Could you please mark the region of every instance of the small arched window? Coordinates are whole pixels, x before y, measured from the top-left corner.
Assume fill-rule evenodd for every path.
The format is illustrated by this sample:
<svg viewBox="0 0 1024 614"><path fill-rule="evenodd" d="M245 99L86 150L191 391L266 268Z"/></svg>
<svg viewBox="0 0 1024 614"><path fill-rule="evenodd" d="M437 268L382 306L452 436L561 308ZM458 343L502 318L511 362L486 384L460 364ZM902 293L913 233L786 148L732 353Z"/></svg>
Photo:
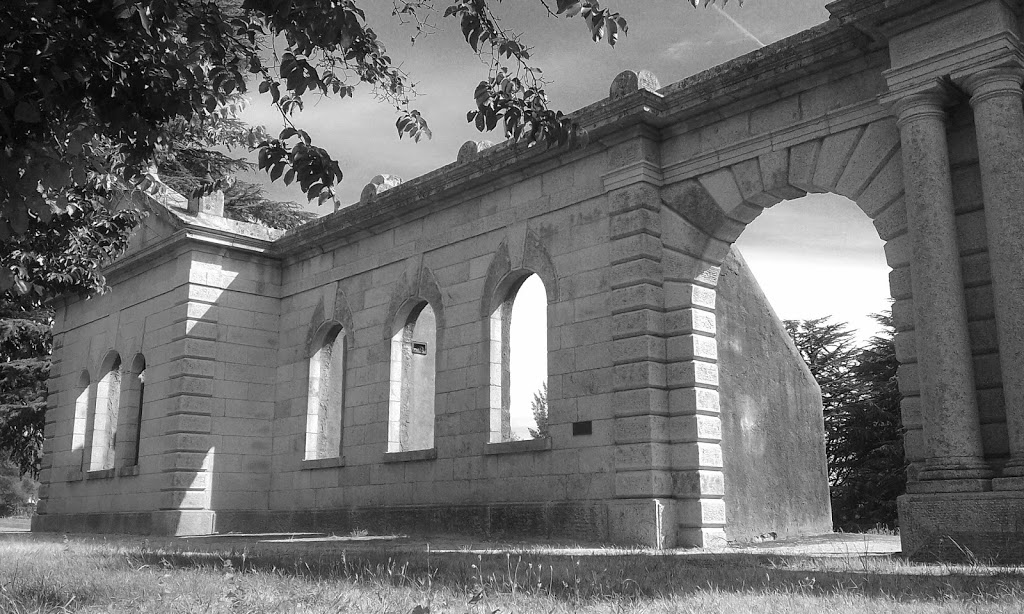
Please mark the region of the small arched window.
<svg viewBox="0 0 1024 614"><path fill-rule="evenodd" d="M121 359L116 353L111 353L104 362L105 368L101 371L103 374L97 385L96 398L93 415L92 437L89 470L94 471L114 468L116 441L116 431L118 422L121 388Z"/></svg>
<svg viewBox="0 0 1024 614"><path fill-rule="evenodd" d="M309 360L309 378L306 427L305 459L309 460L341 457L344 396L345 331L340 324L331 323L324 326L317 336L319 340L313 344L314 350Z"/></svg>
<svg viewBox="0 0 1024 614"><path fill-rule="evenodd" d="M490 317L489 335L490 361L490 442L495 443L548 437L547 377L548 373L547 338L547 298L545 286L538 275L526 273L521 276L510 277L508 283L499 285L498 296Z"/></svg>
<svg viewBox="0 0 1024 614"><path fill-rule="evenodd" d="M434 310L426 301L414 305L392 336L391 357L391 373L389 403L389 429L388 452L396 452L431 449L434 445L436 354L437 325Z"/></svg>
<svg viewBox="0 0 1024 614"><path fill-rule="evenodd" d="M126 412L123 433L119 443L122 449L122 464L128 467L138 465L139 461L143 420L144 416L146 363L144 355L140 353L135 355L128 372L126 380L123 384L122 403L123 412Z"/></svg>

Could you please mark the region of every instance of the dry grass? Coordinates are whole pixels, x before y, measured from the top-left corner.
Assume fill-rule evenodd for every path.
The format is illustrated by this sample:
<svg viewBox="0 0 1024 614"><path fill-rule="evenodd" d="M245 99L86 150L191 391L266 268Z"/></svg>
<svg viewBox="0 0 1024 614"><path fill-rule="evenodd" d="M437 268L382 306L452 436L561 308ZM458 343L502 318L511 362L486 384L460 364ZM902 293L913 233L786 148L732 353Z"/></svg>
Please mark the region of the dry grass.
<svg viewBox="0 0 1024 614"><path fill-rule="evenodd" d="M1024 572L1020 569L919 565L888 557L815 558L742 554L664 556L649 552L618 550L583 556L528 550L488 554L416 552L388 549L387 542L365 541L356 549L351 542L263 545L241 549L196 540L192 542L97 537L9 534L0 536L0 612L15 614L73 612L235 613L244 612L321 613L350 612L405 613L448 612L490 614L494 612L597 613L726 612L730 613L813 612L843 613L1024 612Z"/></svg>

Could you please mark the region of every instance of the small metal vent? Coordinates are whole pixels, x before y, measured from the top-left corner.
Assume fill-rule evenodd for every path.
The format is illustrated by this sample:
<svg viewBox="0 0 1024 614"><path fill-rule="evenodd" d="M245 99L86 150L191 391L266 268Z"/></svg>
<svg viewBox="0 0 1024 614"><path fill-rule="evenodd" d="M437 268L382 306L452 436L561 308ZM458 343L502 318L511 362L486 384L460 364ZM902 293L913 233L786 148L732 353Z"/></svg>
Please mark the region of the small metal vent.
<svg viewBox="0 0 1024 614"><path fill-rule="evenodd" d="M592 435L592 421L584 421L574 422L572 425L572 436Z"/></svg>
<svg viewBox="0 0 1024 614"><path fill-rule="evenodd" d="M414 342L412 346L412 354L427 355L427 344L419 342Z"/></svg>

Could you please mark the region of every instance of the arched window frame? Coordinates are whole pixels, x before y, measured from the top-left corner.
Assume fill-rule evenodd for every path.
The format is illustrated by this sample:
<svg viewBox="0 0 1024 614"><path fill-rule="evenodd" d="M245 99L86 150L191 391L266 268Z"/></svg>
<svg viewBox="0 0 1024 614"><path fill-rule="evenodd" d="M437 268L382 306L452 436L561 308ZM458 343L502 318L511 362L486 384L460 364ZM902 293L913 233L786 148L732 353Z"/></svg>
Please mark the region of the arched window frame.
<svg viewBox="0 0 1024 614"><path fill-rule="evenodd" d="M430 301L422 298L408 299L394 315L391 338L388 443L387 452L392 453L434 449L434 426L436 418L436 375L441 321L436 308ZM418 390L414 381L415 363L422 355L427 365L425 372L427 376ZM416 327L429 322L420 320L426 314L433 319L433 334L416 332ZM426 343L421 355L419 343Z"/></svg>
<svg viewBox="0 0 1024 614"><path fill-rule="evenodd" d="M511 422L511 338L512 310L519 292L523 285L531 276L536 275L545 289L546 307L550 310L550 295L547 284L539 273L528 269L518 269L509 272L498 282L492 293L491 307L488 316L488 333L489 443L503 443L512 441ZM546 372L545 383L548 377Z"/></svg>
<svg viewBox="0 0 1024 614"><path fill-rule="evenodd" d="M122 364L119 354L114 350L106 355L99 372L103 374L97 384L95 399L92 405L92 422L89 461L89 471L98 471L112 469L115 465L116 444L121 392L121 372Z"/></svg>
<svg viewBox="0 0 1024 614"><path fill-rule="evenodd" d="M308 386L304 460L318 460L334 458L341 458L344 433L344 408L347 331L339 321L330 321L322 323L314 335L308 351Z"/></svg>
<svg viewBox="0 0 1024 614"><path fill-rule="evenodd" d="M145 415L145 384L146 360L142 353L137 353L132 360L122 379L120 413L122 417L122 424L118 438L120 465L126 467L138 466L141 451L142 427Z"/></svg>

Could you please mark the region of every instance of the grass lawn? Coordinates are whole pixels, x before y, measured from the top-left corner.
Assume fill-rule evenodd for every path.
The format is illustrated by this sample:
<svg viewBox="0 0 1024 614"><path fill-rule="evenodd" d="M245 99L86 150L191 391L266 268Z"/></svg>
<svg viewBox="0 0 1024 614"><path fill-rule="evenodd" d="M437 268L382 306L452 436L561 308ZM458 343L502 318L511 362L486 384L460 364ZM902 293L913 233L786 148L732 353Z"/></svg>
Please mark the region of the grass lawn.
<svg viewBox="0 0 1024 614"><path fill-rule="evenodd" d="M691 612L755 613L796 612L838 614L850 612L888 613L1024 612L1024 568L914 564L889 556L800 556L756 553L668 554L630 550L513 549L500 552L452 548L443 553L421 547L401 547L393 541L375 539L265 542L210 540L0 533L0 613L98 612L223 613L255 612L308 613L365 612L405 614L524 612L660 613Z"/></svg>

